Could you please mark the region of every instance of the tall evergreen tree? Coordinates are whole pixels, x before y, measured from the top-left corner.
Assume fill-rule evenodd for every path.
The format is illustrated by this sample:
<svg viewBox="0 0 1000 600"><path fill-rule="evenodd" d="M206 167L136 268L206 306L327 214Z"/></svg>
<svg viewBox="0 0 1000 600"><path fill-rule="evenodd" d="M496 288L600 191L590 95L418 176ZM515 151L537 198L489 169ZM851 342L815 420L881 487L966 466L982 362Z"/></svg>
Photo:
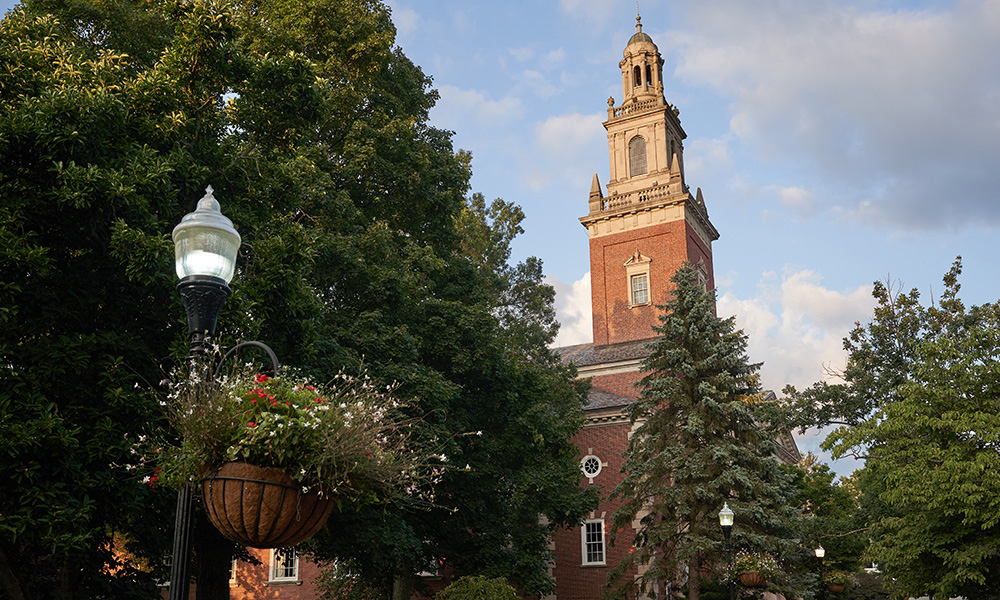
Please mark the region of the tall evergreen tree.
<svg viewBox="0 0 1000 600"><path fill-rule="evenodd" d="M719 574L727 561L717 515L726 502L736 514L734 544L790 559L795 547L785 526L791 513L789 498L794 493L789 476L780 469L774 432L755 419L755 406L764 398L759 385L759 364L748 362L746 336L735 328L733 318L721 319L715 315L714 294L706 290L695 267L687 263L674 275L675 294L665 307L643 368L640 397L626 409L634 428L625 457L625 477L611 495L624 501L613 517L612 541L631 543L632 549L614 571L608 592L612 598L633 598L663 581L682 583L686 573L688 598L698 600L700 575ZM639 528L631 535L634 521Z"/></svg>

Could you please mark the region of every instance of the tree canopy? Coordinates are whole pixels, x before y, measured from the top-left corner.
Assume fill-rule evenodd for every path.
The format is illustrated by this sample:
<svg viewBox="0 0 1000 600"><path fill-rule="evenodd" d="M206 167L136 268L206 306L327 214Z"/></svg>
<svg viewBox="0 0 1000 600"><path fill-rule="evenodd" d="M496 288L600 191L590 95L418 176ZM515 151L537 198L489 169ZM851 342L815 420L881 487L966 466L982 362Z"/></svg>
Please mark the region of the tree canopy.
<svg viewBox="0 0 1000 600"><path fill-rule="evenodd" d="M284 0L228 2L212 0L27 0L0 22L0 325L0 369L7 384L0 393L0 587L12 598L89 597L149 597L168 551L174 497L167 491L145 485L136 444L165 430L155 385L186 352L185 314L175 293L170 232L210 184L243 238L233 290L220 318L219 343L258 338L272 346L284 361L320 381L344 369L368 372L410 398L453 466L438 487L436 504L422 511L388 504L335 516L338 535L319 536L311 548L321 558L346 557L372 580L407 579L444 556L462 573L505 576L532 593L550 589L545 563L549 528L578 522L594 500L577 486L579 471L569 439L582 422L583 388L546 348L555 333L551 288L543 284L537 259L509 266L509 247L523 216L514 204L469 196L470 156L453 148L450 134L427 123L436 96L429 78L398 49L388 8L376 0Z"/></svg>
<svg viewBox="0 0 1000 600"><path fill-rule="evenodd" d="M791 560L796 552L791 526L791 479L780 467L775 432L756 419L764 395L759 386L759 364L748 362L746 335L735 329L734 318L720 319L715 314L714 294L706 290L695 267L687 263L674 274L674 296L665 306L649 356L644 360L640 397L626 408L630 420L635 426L625 455L624 478L611 495L624 503L613 515L612 541L630 543L633 547L613 573L610 592L613 597L633 597L663 581L684 582L684 574L721 573L726 561L718 514L726 502L736 514L733 542L737 546ZM699 597L699 577L687 575L688 598L695 600ZM790 582L770 582L775 590L794 589ZM623 532L631 532L634 520L640 524L634 536L622 538ZM649 567L633 577L632 570L647 563Z"/></svg>
<svg viewBox="0 0 1000 600"><path fill-rule="evenodd" d="M917 290L898 295L887 284L876 284L874 295L879 302L871 323L857 325L845 341L849 359L840 385L819 383L801 392L789 388L789 399L802 424L843 422L824 442L837 456L849 453L863 454L867 460L857 479L864 496L872 543L868 551L897 593L912 595L995 597L1000 589L1000 565L997 548L1000 544L1000 454L997 446L1000 423L1000 303L966 307L959 296L960 258L944 277L944 293L928 307L921 304Z"/></svg>

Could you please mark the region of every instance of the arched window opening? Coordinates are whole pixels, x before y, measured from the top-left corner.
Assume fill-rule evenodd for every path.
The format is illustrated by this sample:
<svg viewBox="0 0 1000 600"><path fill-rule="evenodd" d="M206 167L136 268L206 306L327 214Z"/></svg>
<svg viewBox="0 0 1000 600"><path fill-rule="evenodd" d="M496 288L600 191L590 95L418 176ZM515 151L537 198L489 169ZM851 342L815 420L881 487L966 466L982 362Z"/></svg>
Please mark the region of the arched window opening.
<svg viewBox="0 0 1000 600"><path fill-rule="evenodd" d="M642 85L641 78L641 69L639 66L635 66L633 70L633 83L634 87L638 87Z"/></svg>
<svg viewBox="0 0 1000 600"><path fill-rule="evenodd" d="M647 64L645 69L646 81L646 85L651 85L652 81L651 71L651 67Z"/></svg>
<svg viewBox="0 0 1000 600"><path fill-rule="evenodd" d="M629 145L630 177L646 174L647 170L646 145L644 138L640 136L636 136L630 140Z"/></svg>

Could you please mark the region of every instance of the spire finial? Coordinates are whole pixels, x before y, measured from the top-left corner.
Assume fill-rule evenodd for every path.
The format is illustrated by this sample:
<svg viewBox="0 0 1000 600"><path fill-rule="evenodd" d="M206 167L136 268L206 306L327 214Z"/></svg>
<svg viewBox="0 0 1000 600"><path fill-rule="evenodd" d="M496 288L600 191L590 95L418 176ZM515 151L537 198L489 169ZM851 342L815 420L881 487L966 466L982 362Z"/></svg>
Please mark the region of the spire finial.
<svg viewBox="0 0 1000 600"><path fill-rule="evenodd" d="M637 32L641 32L642 31L641 18L639 11L639 4L638 0L636 2L636 19L637 23L636 24L636 28Z"/></svg>

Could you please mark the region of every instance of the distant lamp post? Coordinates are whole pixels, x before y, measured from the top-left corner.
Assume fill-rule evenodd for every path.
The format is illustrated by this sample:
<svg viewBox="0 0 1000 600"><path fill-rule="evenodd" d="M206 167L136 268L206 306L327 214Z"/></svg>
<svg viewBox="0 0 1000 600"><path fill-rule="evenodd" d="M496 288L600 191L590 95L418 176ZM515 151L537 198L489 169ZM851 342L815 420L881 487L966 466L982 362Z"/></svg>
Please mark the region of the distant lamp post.
<svg viewBox="0 0 1000 600"><path fill-rule="evenodd" d="M814 550L816 558L822 559L825 555L825 549L820 545Z"/></svg>
<svg viewBox="0 0 1000 600"><path fill-rule="evenodd" d="M732 579L732 559L731 534L734 522L734 513L729 507L726 501L723 508L719 514L719 520L721 528L725 538L729 572L730 576L729 581L729 596L730 600L734 600L734 583Z"/></svg>
<svg viewBox="0 0 1000 600"><path fill-rule="evenodd" d="M205 355L207 341L215 334L219 313L230 292L228 284L234 276L237 253L242 239L230 220L221 213L220 205L213 195L213 187L207 186L205 195L198 202L196 210L186 215L173 231L176 273L180 279L177 289L182 298L187 315L192 358L199 359ZM191 524L193 500L192 486L187 485L178 492L168 600L187 600L189 595L189 565L191 545Z"/></svg>

